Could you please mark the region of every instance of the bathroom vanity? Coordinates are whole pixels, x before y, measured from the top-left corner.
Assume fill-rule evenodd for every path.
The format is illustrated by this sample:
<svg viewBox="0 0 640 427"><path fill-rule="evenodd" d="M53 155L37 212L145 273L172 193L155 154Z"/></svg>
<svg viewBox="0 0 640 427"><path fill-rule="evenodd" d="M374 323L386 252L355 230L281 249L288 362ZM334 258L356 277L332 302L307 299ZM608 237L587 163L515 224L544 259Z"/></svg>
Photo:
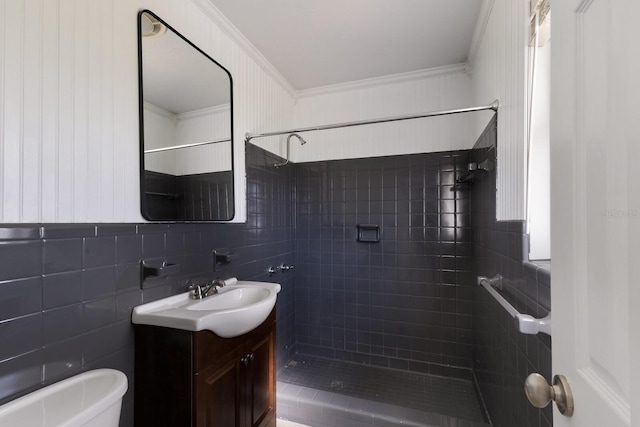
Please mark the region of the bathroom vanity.
<svg viewBox="0 0 640 427"><path fill-rule="evenodd" d="M136 427L155 426L234 427L276 427L275 307L264 322L248 333L233 338L221 338L209 330L189 331L159 326L136 324L135 359L135 423Z"/></svg>

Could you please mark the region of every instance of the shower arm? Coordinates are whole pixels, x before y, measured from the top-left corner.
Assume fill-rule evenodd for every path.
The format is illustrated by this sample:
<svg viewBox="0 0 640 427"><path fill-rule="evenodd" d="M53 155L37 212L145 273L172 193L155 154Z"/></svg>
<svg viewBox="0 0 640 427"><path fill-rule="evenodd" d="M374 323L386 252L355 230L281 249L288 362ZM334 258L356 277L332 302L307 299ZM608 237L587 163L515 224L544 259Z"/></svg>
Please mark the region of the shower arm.
<svg viewBox="0 0 640 427"><path fill-rule="evenodd" d="M317 131L333 129L356 126L388 122L449 115L487 110L491 110L497 113L499 106L499 101L495 100L491 104L483 106L439 111L415 114L388 117L377 119L356 121L310 127L281 131L270 132L259 134L252 134L248 132L245 135L245 142L249 142L253 139L258 138L313 131Z"/></svg>
<svg viewBox="0 0 640 427"><path fill-rule="evenodd" d="M299 139L302 144L306 143L305 142L299 135L295 133L291 133L287 138L286 145L287 143L286 157L285 161L281 163L276 163L272 165L277 168L280 167L284 166L288 164L290 160L290 138L294 136Z"/></svg>

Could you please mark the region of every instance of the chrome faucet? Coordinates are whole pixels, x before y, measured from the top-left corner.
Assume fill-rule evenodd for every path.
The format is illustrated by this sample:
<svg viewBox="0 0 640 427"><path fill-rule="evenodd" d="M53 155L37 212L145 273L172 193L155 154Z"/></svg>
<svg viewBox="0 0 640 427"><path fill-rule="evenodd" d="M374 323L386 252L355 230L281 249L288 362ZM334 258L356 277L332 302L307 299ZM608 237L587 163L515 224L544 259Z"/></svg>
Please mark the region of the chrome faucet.
<svg viewBox="0 0 640 427"><path fill-rule="evenodd" d="M227 286L224 280L217 278L210 283L205 285L194 285L191 289L191 299L202 299L210 295L217 294L222 287Z"/></svg>

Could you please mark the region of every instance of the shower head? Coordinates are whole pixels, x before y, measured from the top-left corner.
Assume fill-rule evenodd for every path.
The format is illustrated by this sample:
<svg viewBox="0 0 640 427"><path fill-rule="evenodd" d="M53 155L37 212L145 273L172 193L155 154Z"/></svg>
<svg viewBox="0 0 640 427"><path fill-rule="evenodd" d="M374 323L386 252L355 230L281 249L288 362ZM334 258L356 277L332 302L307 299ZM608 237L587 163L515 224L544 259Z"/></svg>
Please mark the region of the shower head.
<svg viewBox="0 0 640 427"><path fill-rule="evenodd" d="M290 139L290 138L294 136L299 139L299 140L302 146L303 145L307 143L301 136L296 133L292 133L288 136L287 141L288 144Z"/></svg>
<svg viewBox="0 0 640 427"><path fill-rule="evenodd" d="M285 161L281 163L277 163L273 165L277 168L287 165L289 163L290 155L290 139L295 136L300 142L302 146L303 145L307 143L306 142L301 136L296 133L292 133L287 137L286 144L287 148L286 157Z"/></svg>

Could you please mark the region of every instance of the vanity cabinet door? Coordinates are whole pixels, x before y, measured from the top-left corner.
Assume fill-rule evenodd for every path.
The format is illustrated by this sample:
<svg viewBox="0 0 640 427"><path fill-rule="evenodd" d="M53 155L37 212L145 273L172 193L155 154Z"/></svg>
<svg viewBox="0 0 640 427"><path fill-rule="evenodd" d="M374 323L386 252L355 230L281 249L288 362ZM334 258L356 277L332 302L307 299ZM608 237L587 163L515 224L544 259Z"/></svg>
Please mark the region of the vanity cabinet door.
<svg viewBox="0 0 640 427"><path fill-rule="evenodd" d="M135 421L136 427L188 426L203 427L276 427L275 308L266 321L253 331L245 335L232 338L221 338L208 331L193 332L154 326L136 325L136 354Z"/></svg>
<svg viewBox="0 0 640 427"><path fill-rule="evenodd" d="M241 392L240 381L242 368L238 355L240 353L239 349L228 356L227 360L216 364L196 374L194 411L197 427L235 427L241 425Z"/></svg>
<svg viewBox="0 0 640 427"><path fill-rule="evenodd" d="M135 334L135 386L133 390L135 395L134 410L134 423L136 427L160 427L191 426L193 408L192 333L175 329L143 325L136 325Z"/></svg>
<svg viewBox="0 0 640 427"><path fill-rule="evenodd" d="M275 412L276 386L275 363L275 331L273 327L261 334L257 335L247 341L246 350L251 357L245 368L245 383L247 419L248 421L245 425L253 427L275 427Z"/></svg>

